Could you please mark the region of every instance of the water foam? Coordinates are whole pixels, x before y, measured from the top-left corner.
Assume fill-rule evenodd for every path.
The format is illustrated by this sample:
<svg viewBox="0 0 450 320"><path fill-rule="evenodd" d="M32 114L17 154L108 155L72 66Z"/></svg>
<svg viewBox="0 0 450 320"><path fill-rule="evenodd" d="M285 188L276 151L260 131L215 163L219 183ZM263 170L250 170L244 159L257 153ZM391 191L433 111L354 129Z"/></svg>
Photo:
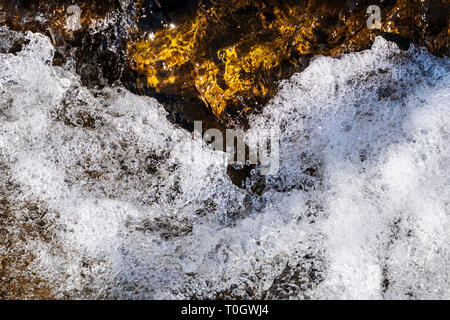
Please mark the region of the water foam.
<svg viewBox="0 0 450 320"><path fill-rule="evenodd" d="M7 206L4 214L20 216L38 210L47 236L19 237L24 221L18 218L7 229L13 242L0 242L2 255L25 250L34 256L27 269L51 286L54 297L91 298L355 298L449 298L449 179L449 60L435 58L417 48L404 52L379 37L371 50L337 58L319 57L303 72L282 83L277 97L258 115L251 118L252 131L281 128L280 169L277 175L265 177L265 190L259 195L238 188L231 183L220 163L221 156L196 144L190 134L168 122L164 110L154 99L136 96L122 88L87 90L73 72L51 65L53 49L49 40L42 35L27 33L29 42L20 53L0 55L0 180ZM202 154L202 161L193 163L190 154L191 147ZM261 178L252 177L248 186L261 184Z"/></svg>
<svg viewBox="0 0 450 320"><path fill-rule="evenodd" d="M403 53L393 44L379 37L370 51L346 55L338 59L321 57L314 61L304 73L296 75L282 85L278 96L272 105L267 108L262 116L254 119L254 125L259 127L278 126L282 128L282 170L277 178L284 181L284 187L301 185L305 153L313 168L320 162L320 182L314 191L327 219L319 230L326 236L327 271L316 297L351 298L426 298L449 297L449 238L448 233L449 213L449 126L450 122L449 95L449 60L433 58L425 52L413 48Z"/></svg>

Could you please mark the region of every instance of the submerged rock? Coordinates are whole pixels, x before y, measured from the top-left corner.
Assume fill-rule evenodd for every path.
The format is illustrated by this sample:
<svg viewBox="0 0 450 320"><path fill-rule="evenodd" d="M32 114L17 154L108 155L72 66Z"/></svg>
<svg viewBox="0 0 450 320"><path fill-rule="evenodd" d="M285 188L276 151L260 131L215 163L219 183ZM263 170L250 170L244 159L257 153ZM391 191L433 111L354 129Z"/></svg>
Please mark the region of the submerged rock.
<svg viewBox="0 0 450 320"><path fill-rule="evenodd" d="M32 30L47 34L57 48L54 64L63 64L69 56L75 58L76 68L84 83L92 87L120 83L137 93L155 96L162 102L175 101L180 113L172 117L174 121L189 123L196 117L209 118L205 113L197 114L202 102L216 117L225 122L253 109L258 109L274 96L280 81L305 68L313 55L337 55L369 48L377 35L381 34L405 48L412 42L427 47L434 55L449 55L449 6L447 0L419 1L394 0L382 1L325 1L223 0L215 1L197 0L145 1L91 0L75 5L70 1L52 1L0 0L0 23L16 30ZM381 20L372 30L366 25L372 11L368 5L380 7Z"/></svg>

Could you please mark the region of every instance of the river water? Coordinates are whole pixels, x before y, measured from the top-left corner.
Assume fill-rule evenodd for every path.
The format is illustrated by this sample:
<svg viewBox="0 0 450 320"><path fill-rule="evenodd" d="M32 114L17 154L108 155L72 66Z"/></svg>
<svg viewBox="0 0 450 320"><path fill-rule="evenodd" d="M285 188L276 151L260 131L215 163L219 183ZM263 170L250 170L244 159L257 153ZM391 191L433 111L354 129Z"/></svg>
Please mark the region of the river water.
<svg viewBox="0 0 450 320"><path fill-rule="evenodd" d="M3 282L13 293L19 286L26 297L38 297L42 293L55 298L183 298L407 299L450 298L450 72L450 58L437 58L417 46L403 52L395 44L378 37L371 49L334 58L317 56L305 70L282 82L275 97L261 112L250 117L250 129L256 132L274 128L280 131L280 168L276 174L263 177L251 174L244 189L235 186L218 160L222 155L199 145L189 132L168 121L166 111L155 99L136 95L119 86L95 90L84 87L79 76L70 66L60 67L51 65L54 49L49 37L27 32L26 43L20 52L0 54L0 212L2 216L0 247ZM3 27L0 32L9 37L20 36ZM192 162L192 150L202 155L201 161ZM28 289L27 282L33 283L41 291ZM264 185L259 192L252 192L252 186Z"/></svg>

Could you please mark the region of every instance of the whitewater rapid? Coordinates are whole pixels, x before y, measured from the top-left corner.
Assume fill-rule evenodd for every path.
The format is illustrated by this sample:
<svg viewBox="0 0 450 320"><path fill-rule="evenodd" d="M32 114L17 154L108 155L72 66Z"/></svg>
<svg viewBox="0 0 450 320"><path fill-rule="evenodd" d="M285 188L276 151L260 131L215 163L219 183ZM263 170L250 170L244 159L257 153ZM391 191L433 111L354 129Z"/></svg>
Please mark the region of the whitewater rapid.
<svg viewBox="0 0 450 320"><path fill-rule="evenodd" d="M206 148L193 139L192 134L168 121L163 107L153 98L134 95L122 87L88 90L68 63L65 67L52 66L54 49L49 39L41 34L26 33L27 43L19 53L0 53L0 195L2 202L0 214L7 223L1 224L0 255L9 259L11 271L21 256L31 256L26 266L16 265L21 277L37 279L57 298L171 298L372 299L450 299L450 59L434 57L424 50L412 47L407 52L379 37L370 50L337 57L317 57L306 70L281 83L278 94L261 113L250 118L250 133L273 129L280 130L280 169L276 175L260 177L254 172L245 191L232 184L221 161L222 155ZM1 47L7 47L11 38L22 36L1 27ZM202 154L201 161L192 161L191 150ZM249 191L259 184L266 185L261 193Z"/></svg>

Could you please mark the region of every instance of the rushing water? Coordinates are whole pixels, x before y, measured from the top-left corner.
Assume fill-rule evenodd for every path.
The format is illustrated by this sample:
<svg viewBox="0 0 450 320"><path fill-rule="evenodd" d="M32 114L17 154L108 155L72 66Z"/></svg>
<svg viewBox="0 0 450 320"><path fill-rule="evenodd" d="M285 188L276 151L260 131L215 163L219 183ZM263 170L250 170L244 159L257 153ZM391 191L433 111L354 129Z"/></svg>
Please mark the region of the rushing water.
<svg viewBox="0 0 450 320"><path fill-rule="evenodd" d="M89 298L391 298L450 298L450 104L450 58L437 58L415 47L403 52L394 44L378 37L371 50L345 55L339 58L317 57L305 71L281 83L278 94L262 113L251 117L250 128L255 131L280 128L280 171L275 175L265 177L249 176L246 189L237 188L217 161L222 156L197 144L190 133L168 121L163 107L155 99L135 95L120 87L89 90L81 84L80 77L69 67L52 66L54 47L44 35L29 33L21 52L0 54L0 256L3 296L14 297L20 287L22 297ZM5 39L20 36L2 28L3 48L11 44ZM193 149L204 157L193 163L188 151Z"/></svg>

